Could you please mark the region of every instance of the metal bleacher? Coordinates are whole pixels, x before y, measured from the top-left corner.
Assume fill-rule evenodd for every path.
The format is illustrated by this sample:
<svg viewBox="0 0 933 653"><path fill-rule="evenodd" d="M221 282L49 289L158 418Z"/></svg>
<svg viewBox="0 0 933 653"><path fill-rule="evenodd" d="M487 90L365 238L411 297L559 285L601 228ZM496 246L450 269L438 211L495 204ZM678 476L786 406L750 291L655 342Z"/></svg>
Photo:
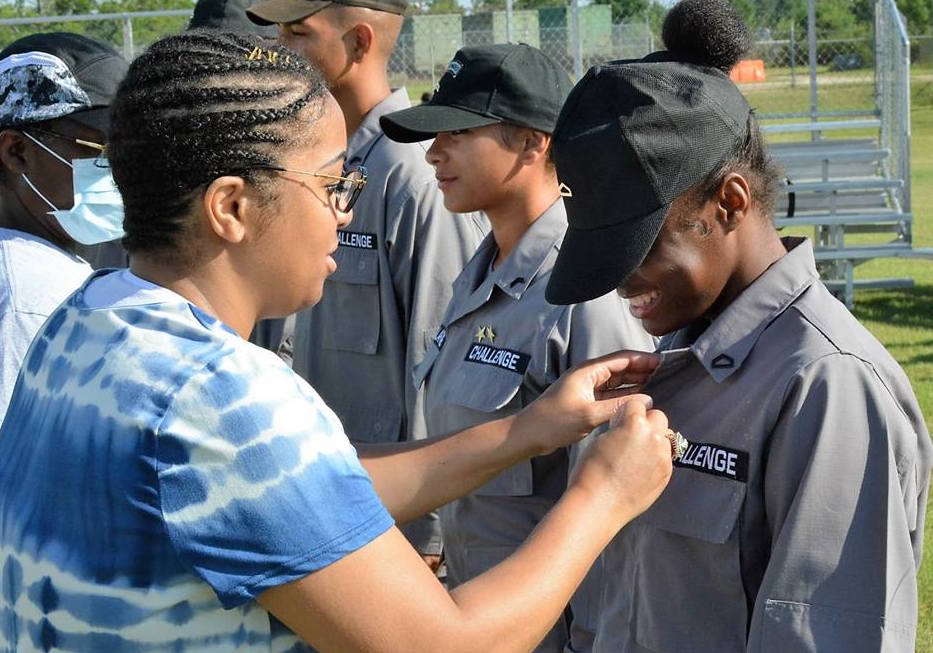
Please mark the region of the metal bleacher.
<svg viewBox="0 0 933 653"><path fill-rule="evenodd" d="M799 122L789 122L786 116L778 116L779 122L769 123L768 116L762 116L762 128L768 140L770 153L784 167L786 178L775 218L777 228L812 228L816 260L824 283L851 308L856 288L904 287L914 285L911 278L855 278L854 268L872 259L892 257L933 258L933 249L913 248L910 200L909 42L901 19L892 0L879 0L876 4L875 91L877 110L861 116L821 116L815 111Z"/></svg>

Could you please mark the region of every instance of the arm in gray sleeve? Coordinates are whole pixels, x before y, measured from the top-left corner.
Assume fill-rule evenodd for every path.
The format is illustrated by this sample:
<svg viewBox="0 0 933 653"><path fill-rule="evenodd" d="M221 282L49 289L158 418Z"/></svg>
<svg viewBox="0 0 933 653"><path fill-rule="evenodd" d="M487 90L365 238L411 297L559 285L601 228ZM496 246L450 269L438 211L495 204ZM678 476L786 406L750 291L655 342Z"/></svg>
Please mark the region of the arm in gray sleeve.
<svg viewBox="0 0 933 653"><path fill-rule="evenodd" d="M573 366L590 359L621 349L654 351L656 341L629 312L627 303L615 291L591 301L571 306L565 311L552 335L548 353L554 362L551 383L561 374ZM569 644L565 650L584 653L592 650L598 623L604 568L601 556L595 562L570 601L572 620L569 627ZM585 450L605 428L601 427L570 448L571 468L577 463Z"/></svg>
<svg viewBox="0 0 933 653"><path fill-rule="evenodd" d="M755 603L747 650L759 652L913 652L917 617L917 567L912 542L922 537L928 468L918 457L918 432L868 362L847 354L829 354L799 371L789 384L771 440L764 473L765 509L771 536L771 553Z"/></svg>
<svg viewBox="0 0 933 653"><path fill-rule="evenodd" d="M484 234L476 215L451 214L443 205L443 199L434 179L430 178L417 187L397 205L388 207L386 231L389 257L395 295L407 340L404 379L408 439L423 439L427 435L423 412L423 387L415 388L412 379L412 370L423 358L428 340L434 337L451 297L453 282L477 247ZM442 548L437 514L432 513L406 525L402 530L417 549L424 554L438 554Z"/></svg>

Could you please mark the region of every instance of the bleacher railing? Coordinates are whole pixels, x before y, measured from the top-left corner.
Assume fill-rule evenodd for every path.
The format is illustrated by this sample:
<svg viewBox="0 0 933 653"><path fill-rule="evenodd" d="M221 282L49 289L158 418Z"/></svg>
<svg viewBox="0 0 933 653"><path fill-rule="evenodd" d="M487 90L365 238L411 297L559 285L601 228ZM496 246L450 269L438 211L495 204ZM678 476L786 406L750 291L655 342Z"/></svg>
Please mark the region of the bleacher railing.
<svg viewBox="0 0 933 653"><path fill-rule="evenodd" d="M876 102L881 116L881 146L891 151L891 155L883 164L887 178L904 179L904 187L892 191L892 203L905 214L911 212L910 171L910 42L902 17L893 0L881 0L876 4L875 15L876 42L875 71ZM910 223L905 226L905 240L911 242Z"/></svg>

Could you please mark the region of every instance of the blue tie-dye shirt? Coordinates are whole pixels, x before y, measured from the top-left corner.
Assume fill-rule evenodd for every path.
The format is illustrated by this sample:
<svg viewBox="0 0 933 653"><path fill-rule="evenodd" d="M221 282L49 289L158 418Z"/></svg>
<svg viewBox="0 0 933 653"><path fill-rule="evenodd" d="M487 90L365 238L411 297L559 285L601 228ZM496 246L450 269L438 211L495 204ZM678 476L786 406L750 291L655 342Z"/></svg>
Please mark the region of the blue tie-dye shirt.
<svg viewBox="0 0 933 653"><path fill-rule="evenodd" d="M268 588L299 579L365 545L393 525L336 418L314 391L275 356L252 345L180 297L122 271L96 274L52 315L29 350L0 435L0 650L127 651L236 651L298 650L303 647L252 599Z"/></svg>

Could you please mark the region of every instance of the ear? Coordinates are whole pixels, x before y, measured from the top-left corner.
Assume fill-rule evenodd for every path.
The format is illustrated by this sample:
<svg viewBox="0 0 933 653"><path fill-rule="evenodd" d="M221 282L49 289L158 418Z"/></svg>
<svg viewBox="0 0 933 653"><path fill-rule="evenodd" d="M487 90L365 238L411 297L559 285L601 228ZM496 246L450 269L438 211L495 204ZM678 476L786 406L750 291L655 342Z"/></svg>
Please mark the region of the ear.
<svg viewBox="0 0 933 653"><path fill-rule="evenodd" d="M211 231L219 238L229 243L239 243L243 241L252 228L256 206L255 200L247 195L247 186L243 178L235 176L222 176L210 183L203 196L203 205L206 221Z"/></svg>
<svg viewBox="0 0 933 653"><path fill-rule="evenodd" d="M351 60L355 63L361 63L365 56L370 52L374 45L375 41L375 33L373 27L366 23L360 23L355 25L345 34L344 39Z"/></svg>
<svg viewBox="0 0 933 653"><path fill-rule="evenodd" d="M734 231L749 213L751 206L751 193L749 183L744 176L735 172L726 175L720 187L717 197L718 204L717 209L717 217L726 231Z"/></svg>
<svg viewBox="0 0 933 653"><path fill-rule="evenodd" d="M27 167L26 150L28 146L27 139L18 131L10 129L0 131L0 161L4 168L17 175L26 171Z"/></svg>
<svg viewBox="0 0 933 653"><path fill-rule="evenodd" d="M542 159L547 157L551 140L551 136L543 132L531 129L527 129L523 135L523 147L520 155L523 163L530 165Z"/></svg>

